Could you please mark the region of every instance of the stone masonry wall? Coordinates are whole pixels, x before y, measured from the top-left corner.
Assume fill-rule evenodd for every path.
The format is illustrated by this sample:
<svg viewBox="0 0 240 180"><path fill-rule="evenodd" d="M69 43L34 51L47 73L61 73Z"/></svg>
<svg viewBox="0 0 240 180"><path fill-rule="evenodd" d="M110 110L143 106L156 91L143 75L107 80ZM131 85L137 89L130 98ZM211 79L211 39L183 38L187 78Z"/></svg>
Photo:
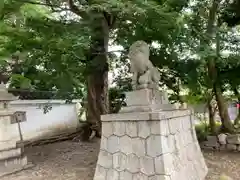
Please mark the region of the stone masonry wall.
<svg viewBox="0 0 240 180"><path fill-rule="evenodd" d="M203 180L207 173L207 169L196 136L194 127L191 120L190 110L174 110L172 111L166 111L150 113L149 112L139 113L129 113L106 115L102 116L102 134L101 145L95 173L94 180Z"/></svg>
<svg viewBox="0 0 240 180"><path fill-rule="evenodd" d="M240 134L220 134L217 136L208 136L206 141L202 143L201 144L201 148L205 149L216 150L222 150L235 151L240 152Z"/></svg>

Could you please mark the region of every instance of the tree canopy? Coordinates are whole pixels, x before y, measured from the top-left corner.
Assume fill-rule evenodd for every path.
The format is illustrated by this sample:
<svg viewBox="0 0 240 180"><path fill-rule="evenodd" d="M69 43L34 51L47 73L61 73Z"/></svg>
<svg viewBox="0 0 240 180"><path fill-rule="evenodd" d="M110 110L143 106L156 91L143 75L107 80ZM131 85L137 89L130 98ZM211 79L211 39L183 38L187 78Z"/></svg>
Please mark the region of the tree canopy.
<svg viewBox="0 0 240 180"><path fill-rule="evenodd" d="M83 1L71 0L66 1L57 0L6 0L0 3L0 60L2 82L7 77L10 86L9 90L24 99L55 98L71 99L76 98L86 101L87 119L95 126L100 127L100 115L110 112L116 112L125 105L123 92L131 89L129 75L128 49L135 40L144 40L149 44L151 52L150 59L160 72L161 78L159 84L161 88L168 91L171 102L176 102L192 104L201 103L207 103L210 107L212 101L216 99L224 130L229 131L233 130L227 110L227 99L239 99L239 88L240 82L238 78L240 66L238 45L239 41L239 11L236 7L240 4L237 0L233 2L214 0L210 1L202 0L174 0L164 1L150 0L146 1L132 0L87 0ZM114 86L108 83L108 73L118 74L113 77ZM113 52L108 49L114 46L122 46L121 52Z"/></svg>

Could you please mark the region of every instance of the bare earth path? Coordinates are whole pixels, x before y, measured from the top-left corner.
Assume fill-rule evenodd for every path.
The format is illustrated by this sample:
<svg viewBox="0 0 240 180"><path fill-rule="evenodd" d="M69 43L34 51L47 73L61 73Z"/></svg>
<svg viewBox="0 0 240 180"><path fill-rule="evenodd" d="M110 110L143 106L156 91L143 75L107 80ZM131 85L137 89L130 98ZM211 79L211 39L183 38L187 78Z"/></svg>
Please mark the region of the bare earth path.
<svg viewBox="0 0 240 180"><path fill-rule="evenodd" d="M6 177L0 178L0 180L91 180L93 179L95 164L96 163L99 145L99 142L85 143L80 142L78 143L68 141L62 142L48 145L30 148L26 149L26 152L29 158L29 160L35 164L35 167ZM240 180L240 153L214 152L204 152L204 155L209 168L209 174L206 180L219 180L220 174L224 173L229 176L233 178L233 180Z"/></svg>

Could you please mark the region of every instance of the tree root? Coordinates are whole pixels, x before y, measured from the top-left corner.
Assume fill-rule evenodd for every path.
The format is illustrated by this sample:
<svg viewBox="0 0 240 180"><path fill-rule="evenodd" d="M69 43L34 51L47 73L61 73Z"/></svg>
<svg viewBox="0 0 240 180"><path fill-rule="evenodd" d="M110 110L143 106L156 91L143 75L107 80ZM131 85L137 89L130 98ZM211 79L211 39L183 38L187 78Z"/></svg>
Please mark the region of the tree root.
<svg viewBox="0 0 240 180"><path fill-rule="evenodd" d="M57 135L49 137L36 140L26 141L24 141L24 145L25 147L34 146L39 146L53 143L63 141L69 140L73 140L74 138L80 134L81 134L81 131L77 131L73 133L64 133Z"/></svg>
<svg viewBox="0 0 240 180"><path fill-rule="evenodd" d="M24 146L27 147L38 146L55 143L58 142L71 140L76 142L85 141L90 141L94 139L94 137L96 137L97 132L91 128L91 127L88 123L84 123L77 131L73 132L67 132L57 135L55 135L48 137L36 140L26 141L23 142Z"/></svg>

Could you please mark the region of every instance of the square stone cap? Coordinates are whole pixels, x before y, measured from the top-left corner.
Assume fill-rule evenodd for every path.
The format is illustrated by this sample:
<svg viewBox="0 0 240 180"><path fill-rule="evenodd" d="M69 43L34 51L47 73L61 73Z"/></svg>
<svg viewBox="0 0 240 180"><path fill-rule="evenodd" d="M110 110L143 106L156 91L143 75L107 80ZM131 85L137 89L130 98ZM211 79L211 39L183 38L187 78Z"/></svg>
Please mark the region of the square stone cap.
<svg viewBox="0 0 240 180"><path fill-rule="evenodd" d="M3 101L11 101L19 99L17 98L19 97L17 97L10 93L8 93L7 89L5 85L6 84L2 84L1 82L0 87L0 102Z"/></svg>
<svg viewBox="0 0 240 180"><path fill-rule="evenodd" d="M0 117L3 116L10 116L14 115L16 111L12 110L7 110L3 109L5 110L0 110ZM1 120L1 119L0 118L0 120Z"/></svg>
<svg viewBox="0 0 240 180"><path fill-rule="evenodd" d="M124 113L112 114L102 115L101 117L101 121L123 121L139 121L164 120L179 117L187 116L192 114L191 110L177 110L173 109L175 110L158 111L154 112L136 112Z"/></svg>

